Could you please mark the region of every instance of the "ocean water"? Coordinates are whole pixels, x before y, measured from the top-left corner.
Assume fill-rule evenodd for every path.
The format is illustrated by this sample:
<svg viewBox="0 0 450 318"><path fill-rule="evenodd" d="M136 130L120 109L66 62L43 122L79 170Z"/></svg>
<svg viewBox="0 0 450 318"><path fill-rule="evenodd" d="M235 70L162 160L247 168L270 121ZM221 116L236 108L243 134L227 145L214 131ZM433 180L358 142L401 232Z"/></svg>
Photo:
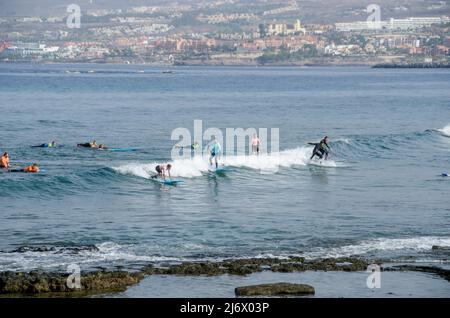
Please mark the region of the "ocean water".
<svg viewBox="0 0 450 318"><path fill-rule="evenodd" d="M301 255L310 258L357 255L394 261L449 263L448 250L432 250L433 245L450 247L450 179L440 175L450 171L450 71L445 69L421 70L370 69L365 67L315 68L230 68L184 67L164 69L130 65L56 65L0 64L0 152L9 151L13 167L19 168L36 161L44 170L40 175L0 172L0 270L64 270L68 264L76 263L84 270L100 267L133 269L149 262L177 262L183 260L217 260L228 258ZM207 156L172 160L171 151L176 141L170 139L173 129L183 127L193 132L195 120L203 120L203 129L212 128L279 128L279 150L269 155L251 156L230 151L221 159L234 170L222 175L208 172ZM176 186L162 186L150 180L156 164L172 161L174 176L184 182ZM316 142L326 134L330 137L331 152L329 161L313 165L308 161L312 148L307 142ZM77 148L75 144L92 140L114 147L138 147L135 152L112 152ZM63 147L47 149L29 147L56 139Z"/></svg>

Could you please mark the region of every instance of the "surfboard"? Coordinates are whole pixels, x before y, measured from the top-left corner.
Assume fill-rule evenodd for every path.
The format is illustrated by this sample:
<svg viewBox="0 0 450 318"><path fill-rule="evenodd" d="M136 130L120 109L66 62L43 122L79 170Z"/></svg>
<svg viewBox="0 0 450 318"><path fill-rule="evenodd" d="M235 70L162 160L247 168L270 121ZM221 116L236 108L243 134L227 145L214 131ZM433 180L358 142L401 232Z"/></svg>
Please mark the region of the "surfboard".
<svg viewBox="0 0 450 318"><path fill-rule="evenodd" d="M35 174L44 173L47 171L44 169L40 169L40 171L38 172L28 172L24 171L21 169L9 169L11 170L7 170L3 172L16 173L22 173Z"/></svg>
<svg viewBox="0 0 450 318"><path fill-rule="evenodd" d="M61 148L65 146L63 145L57 145L53 147L51 147L40 145L37 145L33 146L29 146L32 148L37 148L48 149Z"/></svg>
<svg viewBox="0 0 450 318"><path fill-rule="evenodd" d="M233 171L233 169L229 167L225 166L221 166L223 167L215 168L210 168L209 171L215 173L221 174Z"/></svg>
<svg viewBox="0 0 450 318"><path fill-rule="evenodd" d="M161 184L168 185L176 185L183 182L182 180L174 179L166 179L166 180L158 178L153 178L150 180L152 180Z"/></svg>
<svg viewBox="0 0 450 318"><path fill-rule="evenodd" d="M306 164L310 165L319 166L324 166L323 163L323 161L321 160L311 160Z"/></svg>
<svg viewBox="0 0 450 318"><path fill-rule="evenodd" d="M449 173L442 173L441 176L444 177L449 177L450 175Z"/></svg>
<svg viewBox="0 0 450 318"><path fill-rule="evenodd" d="M99 149L108 151L117 152L128 152L137 151L138 149L139 148L134 148L131 147L127 148L104 148L106 149L99 148Z"/></svg>

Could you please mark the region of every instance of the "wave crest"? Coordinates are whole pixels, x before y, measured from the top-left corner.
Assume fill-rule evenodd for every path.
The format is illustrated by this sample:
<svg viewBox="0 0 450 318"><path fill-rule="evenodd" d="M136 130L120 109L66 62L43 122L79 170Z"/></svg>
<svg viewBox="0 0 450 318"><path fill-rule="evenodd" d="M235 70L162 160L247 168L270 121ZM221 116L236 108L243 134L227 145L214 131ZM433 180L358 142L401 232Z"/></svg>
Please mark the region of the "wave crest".
<svg viewBox="0 0 450 318"><path fill-rule="evenodd" d="M448 124L448 125L441 129L438 129L439 132L445 136L450 137L450 124Z"/></svg>
<svg viewBox="0 0 450 318"><path fill-rule="evenodd" d="M345 166L332 160L323 161L319 164L309 160L312 151L312 147L298 147L300 148L290 149L276 153L268 154L264 154L257 156L248 156L244 155L228 156L223 157L220 161L223 165L239 168L258 170L267 173L272 173L276 172L281 168L287 168L295 166L305 166L309 164L319 165L325 167L341 167ZM210 167L207 156L199 156L188 159L178 159L170 162L172 165L171 175L175 177L193 178L201 176L204 173L209 171ZM128 164L121 166L111 168L117 172L123 174L136 176L148 179L156 173L155 168L159 163L154 162L145 164L139 163Z"/></svg>

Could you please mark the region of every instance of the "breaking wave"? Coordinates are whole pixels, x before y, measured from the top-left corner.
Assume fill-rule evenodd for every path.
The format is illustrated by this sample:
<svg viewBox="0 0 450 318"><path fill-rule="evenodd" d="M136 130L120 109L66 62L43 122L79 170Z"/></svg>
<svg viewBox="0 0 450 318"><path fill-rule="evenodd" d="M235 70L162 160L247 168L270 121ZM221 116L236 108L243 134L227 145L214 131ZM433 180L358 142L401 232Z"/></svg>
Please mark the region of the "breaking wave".
<svg viewBox="0 0 450 318"><path fill-rule="evenodd" d="M302 147L291 149L275 153L256 156L247 156L243 155L231 156L227 156L220 160L221 164L226 166L238 168L258 170L262 172L271 173L277 172L281 168L287 168L297 166L304 166L311 164L327 167L344 167L344 164L332 160L322 161L310 161L309 158L312 151L312 147ZM172 166L171 175L175 177L193 178L198 177L209 171L210 165L207 156L198 156L190 159L178 159L171 162ZM137 176L148 179L156 173L154 168L159 164L155 162L143 164L139 163L128 164L111 168L121 174Z"/></svg>

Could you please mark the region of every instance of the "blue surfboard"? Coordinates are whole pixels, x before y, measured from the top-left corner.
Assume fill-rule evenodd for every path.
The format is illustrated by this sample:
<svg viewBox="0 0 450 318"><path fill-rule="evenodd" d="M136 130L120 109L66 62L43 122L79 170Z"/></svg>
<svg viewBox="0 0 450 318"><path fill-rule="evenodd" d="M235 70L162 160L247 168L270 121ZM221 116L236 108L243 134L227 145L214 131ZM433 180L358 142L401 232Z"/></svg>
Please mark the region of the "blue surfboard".
<svg viewBox="0 0 450 318"><path fill-rule="evenodd" d="M449 177L450 175L449 173L442 173L441 176L444 177Z"/></svg>
<svg viewBox="0 0 450 318"><path fill-rule="evenodd" d="M127 148L107 148L103 149L101 148L99 149L113 152L131 152L139 150L137 149L139 148L134 148L131 147Z"/></svg>
<svg viewBox="0 0 450 318"><path fill-rule="evenodd" d="M183 182L182 180L174 179L165 179L155 178L157 179L153 178L151 180L155 181L161 184L168 185L176 185Z"/></svg>
<svg viewBox="0 0 450 318"><path fill-rule="evenodd" d="M221 166L223 167L216 168L212 168L208 171L216 173L221 174L233 171L233 169L232 168L225 166Z"/></svg>

